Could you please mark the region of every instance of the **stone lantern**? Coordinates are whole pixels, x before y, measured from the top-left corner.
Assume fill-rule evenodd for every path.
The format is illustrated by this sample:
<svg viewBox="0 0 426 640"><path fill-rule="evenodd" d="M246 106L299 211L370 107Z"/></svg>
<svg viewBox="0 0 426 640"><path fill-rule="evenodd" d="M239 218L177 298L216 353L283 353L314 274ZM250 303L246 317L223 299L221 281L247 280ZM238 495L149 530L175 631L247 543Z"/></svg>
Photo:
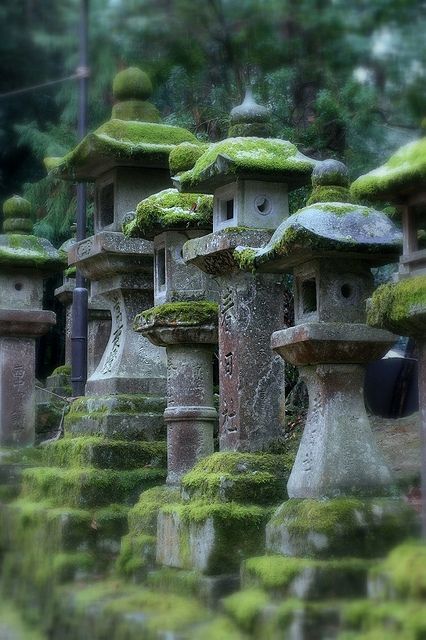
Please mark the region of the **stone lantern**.
<svg viewBox="0 0 426 640"><path fill-rule="evenodd" d="M87 381L86 394L94 398L86 412L79 411L80 420L73 420L71 429L110 431L125 425L126 432L140 433L149 425L162 423L162 418L140 397L142 410L136 410L127 394L147 394L158 399L165 394L165 351L132 330L132 323L136 313L153 306L153 279L152 275L153 247L150 241L137 238L126 238L121 232L122 223L130 217L141 199L169 185L168 156L175 145L184 142L197 142L192 134L181 128L159 124L159 114L155 107L146 101L152 90L149 78L140 69L130 68L119 73L114 80L113 90L117 103L113 108L112 119L84 138L80 144L64 158L57 170L63 178L95 182L95 235L75 244L69 251L69 263L76 266L91 282L91 296L107 300L112 315L112 328L108 344L99 364Z"/></svg>
<svg viewBox="0 0 426 640"><path fill-rule="evenodd" d="M32 235L31 205L28 201L15 195L3 204L4 221L3 228L4 233L0 237L0 261L1 265L0 282L0 446L22 446L34 444L35 433L35 349L36 339L46 333L56 320L53 312L43 310L43 281L50 273L64 268L61 257L49 241Z"/></svg>
<svg viewBox="0 0 426 640"><path fill-rule="evenodd" d="M255 246L265 245L280 222L288 216L288 192L308 182L315 162L301 154L293 144L284 140L250 136L253 131L258 135L268 127L268 113L247 95L244 103L232 111L230 133L238 135L212 145L196 161L192 169L181 172L173 178L178 190L214 194L213 233L187 242L183 251L185 261L216 277L221 289L219 324L219 372L220 388L219 433L221 450L256 451L266 449L282 435L284 422L284 389L283 362L270 350L270 333L284 324L284 301L281 278L270 274L253 274L245 272L234 258L234 250L238 245Z"/></svg>
<svg viewBox="0 0 426 640"><path fill-rule="evenodd" d="M369 305L368 322L373 326L386 328L401 335L413 337L417 343L419 367L419 398L422 434L422 466L423 534L426 538L426 347L426 187L425 183L426 159L426 137L400 148L384 165L357 179L352 186L352 191L357 197L394 203L402 217L403 241L403 251L399 263L399 274L396 282L383 285L375 292Z"/></svg>
<svg viewBox="0 0 426 640"><path fill-rule="evenodd" d="M137 316L134 327L154 344L167 349L167 406L164 416L167 426L168 472L167 484L177 484L183 475L192 468L197 460L213 453L213 431L217 418L217 412L213 405L213 351L217 343L218 297L217 285L210 277L195 267L184 263L182 256L182 248L187 239L200 237L211 230L213 204L211 195L179 194L175 189L168 189L142 200L137 209L136 218L126 226L125 233L131 237L141 237L154 240L154 307Z"/></svg>
<svg viewBox="0 0 426 640"><path fill-rule="evenodd" d="M410 534L415 514L401 500L385 497L393 491L391 474L375 442L364 406L363 383L366 363L381 357L397 339L392 333L366 326L365 304L373 290L373 278L370 269L393 261L400 250L401 236L394 224L383 213L347 201L315 202L290 217L281 225L265 248L252 252L246 259L247 267L274 273L291 272L294 278L295 326L272 333L271 346L286 360L299 367L301 378L306 381L309 397L309 408L303 435L287 487L290 500L282 505L267 526L267 547L270 552L293 556L329 557L346 555L382 555L399 536ZM326 186L337 192L347 169L336 161L327 161L314 168L313 179L317 186ZM305 517L310 508L318 515L318 521L308 521ZM402 521L393 527L391 522L394 517ZM327 514L328 521L326 526L322 517ZM324 526L330 527L325 536ZM385 530L388 538L383 540Z"/></svg>

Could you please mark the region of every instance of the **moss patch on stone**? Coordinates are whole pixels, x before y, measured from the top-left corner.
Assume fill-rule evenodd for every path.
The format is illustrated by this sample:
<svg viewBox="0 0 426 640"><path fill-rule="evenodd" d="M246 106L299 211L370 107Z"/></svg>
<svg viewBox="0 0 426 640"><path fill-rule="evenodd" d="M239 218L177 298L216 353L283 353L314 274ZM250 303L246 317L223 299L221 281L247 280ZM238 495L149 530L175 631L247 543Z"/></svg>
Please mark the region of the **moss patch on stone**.
<svg viewBox="0 0 426 640"><path fill-rule="evenodd" d="M135 218L123 227L124 234L130 237L140 237L151 239L167 230L204 229L211 231L213 211L213 197L209 195L193 194L181 194L175 189L167 189L150 196L145 199L137 206Z"/></svg>
<svg viewBox="0 0 426 640"><path fill-rule="evenodd" d="M180 496L179 489L173 488L166 486L156 486L143 492L138 501L131 509L128 516L129 532L132 536L147 535L155 536L157 529L157 516L161 507L168 504L179 502Z"/></svg>
<svg viewBox="0 0 426 640"><path fill-rule="evenodd" d="M51 375L59 375L70 376L71 374L71 365L70 365L64 364L66 365L57 366L59 367L55 368Z"/></svg>
<svg viewBox="0 0 426 640"><path fill-rule="evenodd" d="M192 169L180 174L180 184L184 190L194 188L204 180L205 174L209 172L219 174L222 170L219 158L226 158L227 170L236 175L253 172L260 175L272 175L279 179L286 177L288 182L292 183L292 178L306 176L307 181L316 162L300 153L295 145L287 141L276 139L267 139L252 137L235 137L210 145L206 152L198 159Z"/></svg>
<svg viewBox="0 0 426 640"><path fill-rule="evenodd" d="M402 540L415 534L418 530L418 515L400 499L382 498L374 498L364 499L351 497L319 500L307 499L291 499L281 505L276 511L268 524L268 547L271 552L278 552L284 536L286 542L292 549L291 555L319 558L332 558L356 556L362 558L381 558L396 544Z"/></svg>
<svg viewBox="0 0 426 640"><path fill-rule="evenodd" d="M144 71L137 67L129 67L115 74L113 82L113 93L115 98L120 101L133 100L146 100L152 93L152 84L150 78Z"/></svg>
<svg viewBox="0 0 426 640"><path fill-rule="evenodd" d="M374 293L368 305L367 312L367 323L374 327L384 328L402 335L424 334L424 325L426 317L426 276L417 276L402 280L396 283L388 283L380 286Z"/></svg>
<svg viewBox="0 0 426 640"><path fill-rule="evenodd" d="M317 203L324 202L329 203L338 202L349 203L353 202L349 189L347 187L339 186L321 186L316 187L312 190L311 194L307 201L307 206Z"/></svg>
<svg viewBox="0 0 426 640"><path fill-rule="evenodd" d="M209 144L204 144L202 143L196 144L185 142L178 145L170 152L169 159L170 174L175 175L191 169L199 158L205 153L209 146Z"/></svg>
<svg viewBox="0 0 426 640"><path fill-rule="evenodd" d="M152 568L155 563L156 540L155 536L143 534L136 536L129 534L122 538L121 543L121 550L116 563L116 569L117 573L125 578L131 578L135 579L145 573L146 569Z"/></svg>
<svg viewBox="0 0 426 640"><path fill-rule="evenodd" d="M103 470L88 468L64 469L52 467L50 468L38 468L25 470L23 474L23 482L22 495L34 501L41 500L48 498L53 504L80 507L90 507L107 505L113 503L130 503L140 491L157 484L165 479L166 474L163 469L149 469L118 471L114 470Z"/></svg>
<svg viewBox="0 0 426 640"><path fill-rule="evenodd" d="M113 105L112 112L112 119L115 119L129 121L138 121L158 123L161 119L159 111L154 105L148 102L137 100L127 100L124 102L120 102Z"/></svg>
<svg viewBox="0 0 426 640"><path fill-rule="evenodd" d="M223 601L223 605L224 609L238 625L244 631L248 633L252 633L255 627L256 621L262 610L268 603L268 596L262 591L258 589L251 589L238 592L227 597Z"/></svg>
<svg viewBox="0 0 426 640"><path fill-rule="evenodd" d="M282 455L246 453L218 452L198 462L191 471L182 478L182 488L185 494L192 499L197 498L216 500L226 502L236 502L244 504L276 504L287 498L286 486L294 458Z"/></svg>
<svg viewBox="0 0 426 640"><path fill-rule="evenodd" d="M390 554L381 564L374 568L373 575L380 576L382 575L385 581L388 582L393 592L400 598L408 599L412 598L426 600L426 545L421 542L416 542L412 541L401 545L392 550Z"/></svg>
<svg viewBox="0 0 426 640"><path fill-rule="evenodd" d="M16 234L9 234L0 236L0 265L15 267L32 268L38 269L44 271L62 271L64 267L64 261L57 250L51 245L49 241L32 235Z"/></svg>
<svg viewBox="0 0 426 640"><path fill-rule="evenodd" d="M174 146L183 142L196 142L196 138L188 131L179 127L148 122L130 121L111 119L81 141L77 147L65 156L55 172L65 178L71 178L77 175L81 179L93 180L95 176L91 164L94 159L110 158L118 162L131 161L135 163L150 159L164 160L164 166L168 166L168 155Z"/></svg>
<svg viewBox="0 0 426 640"><path fill-rule="evenodd" d="M154 323L158 325L195 326L206 324L217 323L218 311L218 303L207 301L192 301L190 302L179 302L162 304L147 310L135 317L134 324L135 328L150 325Z"/></svg>
<svg viewBox="0 0 426 640"><path fill-rule="evenodd" d="M418 640L426 635L426 611L424 607L419 607L418 602L403 603L395 601L382 603L369 600L361 600L348 603L342 610L342 621L345 628L363 634L354 636L363 640L386 640L390 639L401 640Z"/></svg>
<svg viewBox="0 0 426 640"><path fill-rule="evenodd" d="M399 193L406 193L423 184L426 177L426 137L404 145L397 152L390 157L385 164L355 180L351 186L351 192L355 198L370 200L386 200L390 198L397 198Z"/></svg>

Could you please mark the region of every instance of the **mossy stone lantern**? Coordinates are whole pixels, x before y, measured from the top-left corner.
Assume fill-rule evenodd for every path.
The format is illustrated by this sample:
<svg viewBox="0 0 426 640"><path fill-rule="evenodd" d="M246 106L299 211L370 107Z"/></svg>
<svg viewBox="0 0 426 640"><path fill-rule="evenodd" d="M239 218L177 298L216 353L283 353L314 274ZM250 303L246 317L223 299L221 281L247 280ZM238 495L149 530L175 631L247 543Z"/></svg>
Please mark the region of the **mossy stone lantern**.
<svg viewBox="0 0 426 640"><path fill-rule="evenodd" d="M306 183L316 162L300 154L293 144L284 140L240 135L211 145L196 161L192 169L180 172L172 180L182 192L212 193L214 197L213 233L198 239L187 241L183 251L184 259L217 278L221 288L221 298L219 320L220 450L259 451L267 448L281 436L284 424L284 405L283 362L270 350L270 333L282 325L284 314L284 299L280 277L268 274L251 274L240 269L234 258L234 250L238 245L253 246L265 245L280 222L288 216L288 192ZM268 118L266 110L250 100L231 113L231 125L239 125L238 132L246 134L252 131L252 126L267 128Z"/></svg>
<svg viewBox="0 0 426 640"><path fill-rule="evenodd" d="M303 435L287 487L290 500L282 505L267 526L267 546L269 551L288 555L322 557L349 555L353 542L354 553L380 555L387 550L384 533L389 528L391 538L398 541L400 535L408 535L416 516L401 500L387 497L393 490L391 474L375 442L364 405L363 386L365 367L369 361L380 358L396 340L394 334L367 326L365 306L374 286L371 268L393 261L401 248L401 233L385 214L351 202L333 201L310 204L287 219L277 230L267 246L251 254L246 267L274 273L289 272L294 275L295 326L272 333L271 346L286 360L297 366L308 387L309 407ZM341 178L346 169L336 161L326 161L314 169L313 182L325 186L333 174L337 174L335 187L341 186ZM302 522L309 508L318 513L318 521ZM325 536L321 519L328 514L329 530ZM392 527L393 514L405 521ZM339 522L339 509L346 514L346 522ZM357 536L368 536L368 542L360 545Z"/></svg>
<svg viewBox="0 0 426 640"><path fill-rule="evenodd" d="M151 242L140 238L126 238L121 232L122 224L136 208L141 199L170 185L168 157L175 145L184 142L198 143L190 132L180 128L160 124L158 110L146 100L151 93L151 82L144 72L133 67L119 73L114 81L113 90L117 103L113 108L112 118L94 132L87 135L74 150L65 157L55 171L65 179L95 182L95 235L74 245L69 251L69 262L77 267L91 282L91 295L97 299L100 295L107 301L111 311L112 327L109 341L99 365L87 381L86 394L98 398L120 396L132 415L128 416L119 401L118 416L104 415L113 412L98 411L100 419L94 421L89 414L97 411L94 406L80 422L80 427L75 420L70 428L87 430L92 428L109 432L120 422L127 425L126 432L141 433L145 425L153 422L151 411L143 415L134 410L126 394L153 394L159 399L165 392L165 352L131 329L136 313L153 305L153 247Z"/></svg>
<svg viewBox="0 0 426 640"><path fill-rule="evenodd" d="M43 299L43 281L50 273L63 269L63 263L59 254L48 240L31 235L32 227L31 203L17 195L5 201L3 206L4 220L3 228L4 234L0 236L0 289L2 294L0 298L0 446L22 446L34 444L35 433L35 340L47 332L56 322L55 313L42 309Z"/></svg>
<svg viewBox="0 0 426 640"><path fill-rule="evenodd" d="M181 194L174 189L168 189L144 199L138 206L135 219L125 227L125 234L134 237L140 236L154 241L154 307L143 312L135 320L134 329L146 336L153 344L167 348L167 406L164 416L167 426L168 472L167 484L177 484L185 473L190 470L199 459L213 453L213 430L218 417L213 401L213 351L217 343L218 299L218 288L212 278L193 266L185 264L182 257L182 248L187 239L203 236L211 230L213 204L211 195Z"/></svg>
<svg viewBox="0 0 426 640"><path fill-rule="evenodd" d="M357 179L352 186L353 194L361 198L394 203L402 217L403 239L403 250L399 265L398 281L383 285L375 292L369 305L368 322L374 327L384 327L401 335L413 337L417 342L419 369L419 397L422 428L422 468L423 534L426 538L426 294L426 137L400 148L384 165Z"/></svg>

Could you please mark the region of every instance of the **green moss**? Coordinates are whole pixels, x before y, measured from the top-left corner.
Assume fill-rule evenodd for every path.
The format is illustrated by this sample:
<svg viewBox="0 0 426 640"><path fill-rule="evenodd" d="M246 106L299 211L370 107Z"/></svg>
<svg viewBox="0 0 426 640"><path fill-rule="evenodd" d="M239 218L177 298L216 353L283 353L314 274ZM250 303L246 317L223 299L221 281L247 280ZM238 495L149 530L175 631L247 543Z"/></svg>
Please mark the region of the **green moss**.
<svg viewBox="0 0 426 640"><path fill-rule="evenodd" d="M66 365L66 364L58 367L53 371L51 375L59 375L70 376L71 374L71 365Z"/></svg>
<svg viewBox="0 0 426 640"><path fill-rule="evenodd" d="M3 232L8 234L12 234L12 233L25 235L27 234L31 234L33 227L33 223L31 219L17 218L12 218L8 219L5 219L3 225Z"/></svg>
<svg viewBox="0 0 426 640"><path fill-rule="evenodd" d="M174 229L182 230L191 229L205 229L210 230L212 226L213 204L213 197L208 195L192 194L181 194L175 189L166 189L145 199L137 206L135 218L123 227L123 232L130 237L142 237L151 239L164 231Z"/></svg>
<svg viewBox="0 0 426 640"><path fill-rule="evenodd" d="M2 603L0 606L0 637L6 640L45 640L45 636L32 625L28 624L23 620L22 613L16 609L13 602L2 598Z"/></svg>
<svg viewBox="0 0 426 640"><path fill-rule="evenodd" d="M127 100L124 102L119 102L114 105L112 111L112 119L115 119L127 121L139 121L156 123L160 122L160 114L157 108L151 103L138 100Z"/></svg>
<svg viewBox="0 0 426 640"><path fill-rule="evenodd" d="M196 627L196 628L188 631L187 640L243 640L247 637L241 633L232 623L229 619L223 616L217 617L213 621L205 623Z"/></svg>
<svg viewBox="0 0 426 640"><path fill-rule="evenodd" d="M254 263L258 253L257 249L249 248L245 248L240 251L238 250L234 251L233 257L237 265L241 270L246 271L251 271L255 272Z"/></svg>
<svg viewBox="0 0 426 640"><path fill-rule="evenodd" d="M114 97L118 100L146 100L152 93L152 84L148 75L138 67L129 67L116 74L113 81L113 91Z"/></svg>
<svg viewBox="0 0 426 640"><path fill-rule="evenodd" d="M143 312L134 319L134 327L138 329L155 323L156 325L196 326L207 324L217 323L218 311L218 303L207 301L193 301L189 302L185 302L167 303L154 307Z"/></svg>
<svg viewBox="0 0 426 640"><path fill-rule="evenodd" d="M379 565L374 570L374 575L383 575L399 598L415 598L426 599L426 545L421 542L408 542L393 549L389 556Z"/></svg>
<svg viewBox="0 0 426 640"><path fill-rule="evenodd" d="M191 471L182 478L182 489L192 498L198 498L220 500L226 502L233 502L263 504L275 504L287 498L286 486L294 458L282 455L246 453L219 452L207 457L198 462Z"/></svg>
<svg viewBox="0 0 426 640"><path fill-rule="evenodd" d="M271 126L267 123L261 122L248 122L246 123L237 123L230 126L228 132L228 138L243 137L250 137L267 138L271 136L272 130Z"/></svg>
<svg viewBox="0 0 426 640"><path fill-rule="evenodd" d="M84 138L77 147L64 157L61 164L57 167L56 172L63 177L68 178L78 174L78 177L93 180L96 175L92 166L94 159L108 158L118 161L131 160L135 163L154 159L158 162L164 159L164 165L168 165L168 155L174 146L186 141L196 143L196 138L188 131L183 128L148 122L128 121L112 119Z"/></svg>
<svg viewBox="0 0 426 640"><path fill-rule="evenodd" d="M254 632L256 622L262 610L268 603L268 597L263 591L256 589L249 589L233 594L223 600L223 605L224 609L238 625L244 631L250 633Z"/></svg>
<svg viewBox="0 0 426 640"><path fill-rule="evenodd" d="M29 268L34 268L49 271L62 270L64 266L64 262L59 254L47 240L30 235L18 234L9 234L0 237L0 265Z"/></svg>
<svg viewBox="0 0 426 640"><path fill-rule="evenodd" d="M43 456L46 464L59 467L95 467L103 469L131 469L151 467L157 468L166 467L166 442L139 442L111 440L97 436L79 436L71 438L64 438L43 446Z"/></svg>
<svg viewBox="0 0 426 640"><path fill-rule="evenodd" d="M402 280L396 283L388 283L380 286L374 293L368 305L367 312L367 321L371 326L383 328L405 335L424 334L424 326L426 311L426 276L417 276Z"/></svg>
<svg viewBox="0 0 426 640"><path fill-rule="evenodd" d="M24 198L17 195L15 195L3 202L3 210L4 218L7 219L13 218L30 219L32 218L32 206L30 202Z"/></svg>
<svg viewBox="0 0 426 640"><path fill-rule="evenodd" d="M147 535L143 534L136 536L129 534L122 538L121 543L121 551L116 563L116 572L124 577L135 577L144 573L144 569L150 568L155 564L156 536Z"/></svg>
<svg viewBox="0 0 426 640"><path fill-rule="evenodd" d="M307 206L317 203L322 202L330 203L335 202L351 203L353 201L348 188L340 186L319 186L314 188L307 202Z"/></svg>
<svg viewBox="0 0 426 640"><path fill-rule="evenodd" d="M133 506L129 512L128 519L129 531L132 536L147 535L155 536L157 529L157 518L160 508L165 505L171 503L175 504L180 498L180 494L179 489L163 486L158 486L147 490L142 493L138 502Z"/></svg>
<svg viewBox="0 0 426 640"><path fill-rule="evenodd" d="M304 557L325 558L357 556L362 558L381 557L393 546L402 540L416 533L418 528L418 519L414 511L401 500L388 498L370 498L366 499L351 497L319 500L307 499L302 500L292 499L282 504L274 514L270 522L270 542L273 549L275 535L281 541L283 528L293 549L303 549Z"/></svg>
<svg viewBox="0 0 426 640"><path fill-rule="evenodd" d="M131 501L144 487L148 488L162 481L165 477L165 471L161 469L149 469L122 471L111 470L85 469L63 469L51 467L53 468L44 468L28 469L23 472L23 484L22 495L33 500L42 500L47 498L55 504L83 507L101 506L113 503L119 503Z"/></svg>
<svg viewBox="0 0 426 640"><path fill-rule="evenodd" d="M361 638L375 640L381 638L385 639L392 638L404 640L419 640L426 635L426 609L419 606L417 602L403 603L393 601L382 603L369 600L351 602L342 608L342 621L345 628L361 632Z"/></svg>
<svg viewBox="0 0 426 640"><path fill-rule="evenodd" d="M180 181L183 188L192 188L204 180L205 173L214 171L219 173L223 170L218 167L214 169L219 156L224 157L230 160L230 164L227 170L237 174L251 172L261 175L274 175L278 179L286 176L291 184L291 177L309 177L315 164L314 160L300 154L295 146L289 142L277 139L265 139L253 137L239 137L227 139L211 145L207 150L197 161L192 170L180 174Z"/></svg>
<svg viewBox="0 0 426 640"><path fill-rule="evenodd" d="M48 173L54 169L62 162L62 158L60 157L47 157L43 159L43 163Z"/></svg>
<svg viewBox="0 0 426 640"><path fill-rule="evenodd" d="M174 175L191 169L199 158L203 155L208 148L210 144L195 144L184 142L184 143L177 145L171 152L169 156L169 165L171 174Z"/></svg>
<svg viewBox="0 0 426 640"><path fill-rule="evenodd" d="M426 177L426 137L413 142L402 147L382 166L360 177L354 181L351 187L352 196L359 199L386 200L393 197L397 198L398 193L405 193L412 189L422 186Z"/></svg>
<svg viewBox="0 0 426 640"><path fill-rule="evenodd" d="M65 277L70 278L75 278L77 270L76 267L71 266L64 270L64 273Z"/></svg>

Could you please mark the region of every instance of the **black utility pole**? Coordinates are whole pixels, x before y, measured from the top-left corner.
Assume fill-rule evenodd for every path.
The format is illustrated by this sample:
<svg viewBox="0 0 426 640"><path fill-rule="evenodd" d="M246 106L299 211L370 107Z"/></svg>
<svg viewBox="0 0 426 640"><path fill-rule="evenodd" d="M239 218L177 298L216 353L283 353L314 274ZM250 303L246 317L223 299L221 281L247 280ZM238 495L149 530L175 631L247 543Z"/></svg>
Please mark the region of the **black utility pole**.
<svg viewBox="0 0 426 640"><path fill-rule="evenodd" d="M76 287L73 293L72 328L72 373L71 378L74 397L85 395L85 386L87 378L87 338L88 292L85 286L85 279L77 268L76 279ZM88 78L89 74L88 65L88 18L89 0L81 0L79 34L79 102L78 125L78 136L80 140L87 134L87 127ZM83 240L86 235L86 183L78 183L77 188L77 211L76 215L77 229L77 241Z"/></svg>

